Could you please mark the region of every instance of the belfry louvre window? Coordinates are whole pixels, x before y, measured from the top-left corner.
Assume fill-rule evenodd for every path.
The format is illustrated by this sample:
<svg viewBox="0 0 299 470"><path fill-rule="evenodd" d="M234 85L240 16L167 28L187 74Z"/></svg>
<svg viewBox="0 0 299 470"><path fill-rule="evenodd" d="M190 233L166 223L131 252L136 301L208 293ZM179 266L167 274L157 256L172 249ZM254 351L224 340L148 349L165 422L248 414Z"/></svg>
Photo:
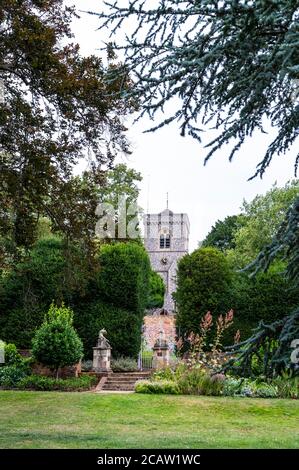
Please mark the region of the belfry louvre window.
<svg viewBox="0 0 299 470"><path fill-rule="evenodd" d="M160 237L160 249L169 248L170 248L170 235L168 234L162 234Z"/></svg>

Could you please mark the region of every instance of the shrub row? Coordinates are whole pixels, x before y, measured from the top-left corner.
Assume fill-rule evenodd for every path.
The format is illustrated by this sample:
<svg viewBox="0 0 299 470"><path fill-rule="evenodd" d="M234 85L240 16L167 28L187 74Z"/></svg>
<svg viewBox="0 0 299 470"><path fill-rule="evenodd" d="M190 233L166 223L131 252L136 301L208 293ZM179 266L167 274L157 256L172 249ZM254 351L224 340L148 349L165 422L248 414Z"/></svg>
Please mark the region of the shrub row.
<svg viewBox="0 0 299 470"><path fill-rule="evenodd" d="M13 342L20 348L30 348L33 335L43 322L44 316L52 302L59 305L63 302L74 311L74 323L84 344L85 355L91 358L99 330L103 327L107 330L114 356L125 355L136 356L140 346L140 333L143 315L148 302L151 269L148 255L143 246L136 242L108 244L101 247L94 262L95 266L90 267L82 248L71 244L66 247L65 243L57 237L37 241L30 253L30 257L16 266L13 271L0 278L0 338L7 342Z"/></svg>
<svg viewBox="0 0 299 470"><path fill-rule="evenodd" d="M25 377L18 382L17 387L19 389L24 390L26 389L40 391L83 391L88 390L97 383L98 379L93 376L85 375L77 378L59 379L43 376L31 375L26 377Z"/></svg>
<svg viewBox="0 0 299 470"><path fill-rule="evenodd" d="M157 381L141 380L136 383L135 387L135 391L138 393L157 394L177 394L180 392L176 383L172 381L162 380L164 381Z"/></svg>
<svg viewBox="0 0 299 470"><path fill-rule="evenodd" d="M288 398L299 399L299 379L280 377L267 381L260 379L253 380L241 378L227 377L222 374L218 374L210 375L201 369L189 369L182 367L179 372L174 372L170 377L169 369L163 370L153 376L152 380L148 380L137 382L134 390L138 393L149 393L198 395L217 396L232 396L262 398Z"/></svg>
<svg viewBox="0 0 299 470"><path fill-rule="evenodd" d="M215 316L226 313L230 309L234 309L234 325L224 334L223 345L231 345L236 331L240 330L242 341L252 335L252 329L256 327L261 320L270 323L289 314L299 304L299 286L285 277L281 263L266 273L261 273L251 279L247 274L233 271L223 253L214 248L199 248L192 253L186 255L179 261L177 277L178 287L175 296L178 310L177 319L177 325L181 336L187 335L192 331L196 333L200 333L200 322L203 316L209 311ZM214 331L217 325L213 324Z"/></svg>
<svg viewBox="0 0 299 470"><path fill-rule="evenodd" d="M114 372L133 372L138 370L138 365L136 360L132 358L128 357L120 356L119 358L111 360L111 367Z"/></svg>

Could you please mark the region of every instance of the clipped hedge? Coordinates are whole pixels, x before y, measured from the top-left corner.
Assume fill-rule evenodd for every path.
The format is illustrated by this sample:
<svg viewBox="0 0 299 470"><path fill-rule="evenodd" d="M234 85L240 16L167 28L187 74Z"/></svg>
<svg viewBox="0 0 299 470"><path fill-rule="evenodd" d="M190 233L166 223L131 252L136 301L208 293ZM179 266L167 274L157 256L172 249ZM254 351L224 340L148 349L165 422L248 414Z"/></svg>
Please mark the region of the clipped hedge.
<svg viewBox="0 0 299 470"><path fill-rule="evenodd" d="M100 270L98 278L98 285L100 297L106 302L118 307L143 315L145 309L148 301L149 289L149 284L151 269L148 255L144 247L135 242L130 242L126 243L118 243L102 246L99 253L99 258Z"/></svg>
<svg viewBox="0 0 299 470"><path fill-rule="evenodd" d="M186 255L180 259L178 263L177 280L177 289L175 296L178 311L177 318L177 325L181 335L187 334L192 331L198 333L200 332L200 322L203 316L209 311L216 315L226 313L231 307L231 289L232 273L224 254L215 248L199 248L192 253Z"/></svg>
<svg viewBox="0 0 299 470"><path fill-rule="evenodd" d="M88 268L81 250L78 246L68 244L68 254L66 250L66 244L57 237L52 236L40 240L33 246L28 257L24 261L17 264L11 272L0 278L0 338L8 342L13 342L20 348L30 348L33 335L43 321L45 314L53 300L57 303L64 301L68 305L72 305L79 295L86 292L88 285Z"/></svg>
<svg viewBox="0 0 299 470"><path fill-rule="evenodd" d="M49 377L35 375L31 375L24 378L18 382L17 387L23 390L27 389L31 390L44 391L83 391L88 390L97 383L98 379L94 376L89 376L87 375L76 378L61 379L57 379Z"/></svg>
<svg viewBox="0 0 299 470"><path fill-rule="evenodd" d="M96 344L99 332L102 328L106 328L108 338L112 348L112 355L116 358L120 356L126 356L137 357L140 348L141 336L141 330L143 319L139 314L105 303L99 300L92 303L85 303L77 307L74 313L74 325L84 345L84 358L92 358L92 349Z"/></svg>
<svg viewBox="0 0 299 470"><path fill-rule="evenodd" d="M280 272L271 272L261 273L254 278L250 278L245 274L238 274L234 277L232 292L232 303L231 307L234 311L234 323L232 329L226 332L223 343L226 345L232 344L233 336L238 328L241 334L241 342L252 335L252 331L262 319L266 323L271 323L276 320L280 319L289 314L299 303L299 286L289 280Z"/></svg>
<svg viewBox="0 0 299 470"><path fill-rule="evenodd" d="M150 264L148 255L143 246L136 242L122 243L118 242L100 247L98 257L91 268L80 247L71 245L67 253L65 243L57 237L50 237L36 243L25 261L17 265L13 271L0 279L0 338L8 342L13 342L20 348L30 348L35 331L41 326L45 314L53 300L58 306L63 302L75 312L75 325L84 344L85 354L87 358L92 356L92 349L95 345L99 330L105 326L113 348L113 354L116 358L120 355L136 357L139 350L142 319L148 301L149 289Z"/></svg>

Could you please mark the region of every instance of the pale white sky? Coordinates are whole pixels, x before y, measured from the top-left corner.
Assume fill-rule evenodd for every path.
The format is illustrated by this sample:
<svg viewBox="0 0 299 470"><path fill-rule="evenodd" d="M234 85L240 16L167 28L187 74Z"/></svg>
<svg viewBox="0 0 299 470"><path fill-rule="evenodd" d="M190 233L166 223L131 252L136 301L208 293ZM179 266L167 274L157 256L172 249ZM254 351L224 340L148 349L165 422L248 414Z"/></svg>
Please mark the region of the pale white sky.
<svg viewBox="0 0 299 470"><path fill-rule="evenodd" d="M190 242L190 250L196 248L198 242L204 238L216 220L238 213L243 199L250 201L259 193L265 193L277 181L278 185L283 185L294 176L295 149L285 156L276 157L262 180L258 178L252 181L246 181L255 171L255 167L262 157L267 145L275 133L273 131L268 135L258 134L246 144L234 158L232 163L228 162L226 149L218 151L204 168L203 163L207 150L191 138L180 138L178 125L175 124L150 134L143 134L144 130L153 124L145 118L134 125L127 124L130 128L128 134L132 144L133 154L128 158L120 155L119 160L141 172L143 177L139 202L145 211L158 212L166 208L166 193L169 192L169 208L175 212L185 212L189 215L191 227ZM81 18L74 21L73 28L76 40L80 45L82 54L101 54L100 49L103 45L103 33L97 30L100 21L97 17L81 13ZM71 0L66 3L75 5L78 10L87 10L100 11L103 3L101 0ZM214 134L208 130L204 143L208 142Z"/></svg>

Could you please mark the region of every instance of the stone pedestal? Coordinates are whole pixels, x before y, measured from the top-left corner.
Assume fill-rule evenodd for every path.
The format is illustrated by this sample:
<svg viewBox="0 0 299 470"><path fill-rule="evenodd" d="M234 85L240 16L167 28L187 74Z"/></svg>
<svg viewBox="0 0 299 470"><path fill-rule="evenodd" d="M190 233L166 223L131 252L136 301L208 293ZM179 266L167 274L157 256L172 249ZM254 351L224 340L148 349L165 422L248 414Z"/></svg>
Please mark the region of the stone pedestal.
<svg viewBox="0 0 299 470"><path fill-rule="evenodd" d="M155 344L153 348L153 368L156 369L163 368L169 365L169 357L170 359L169 351L169 347L168 343L164 340L158 340Z"/></svg>
<svg viewBox="0 0 299 470"><path fill-rule="evenodd" d="M111 347L105 347L107 348L99 347L98 346L93 348L93 370L98 373L107 373L111 372Z"/></svg>

